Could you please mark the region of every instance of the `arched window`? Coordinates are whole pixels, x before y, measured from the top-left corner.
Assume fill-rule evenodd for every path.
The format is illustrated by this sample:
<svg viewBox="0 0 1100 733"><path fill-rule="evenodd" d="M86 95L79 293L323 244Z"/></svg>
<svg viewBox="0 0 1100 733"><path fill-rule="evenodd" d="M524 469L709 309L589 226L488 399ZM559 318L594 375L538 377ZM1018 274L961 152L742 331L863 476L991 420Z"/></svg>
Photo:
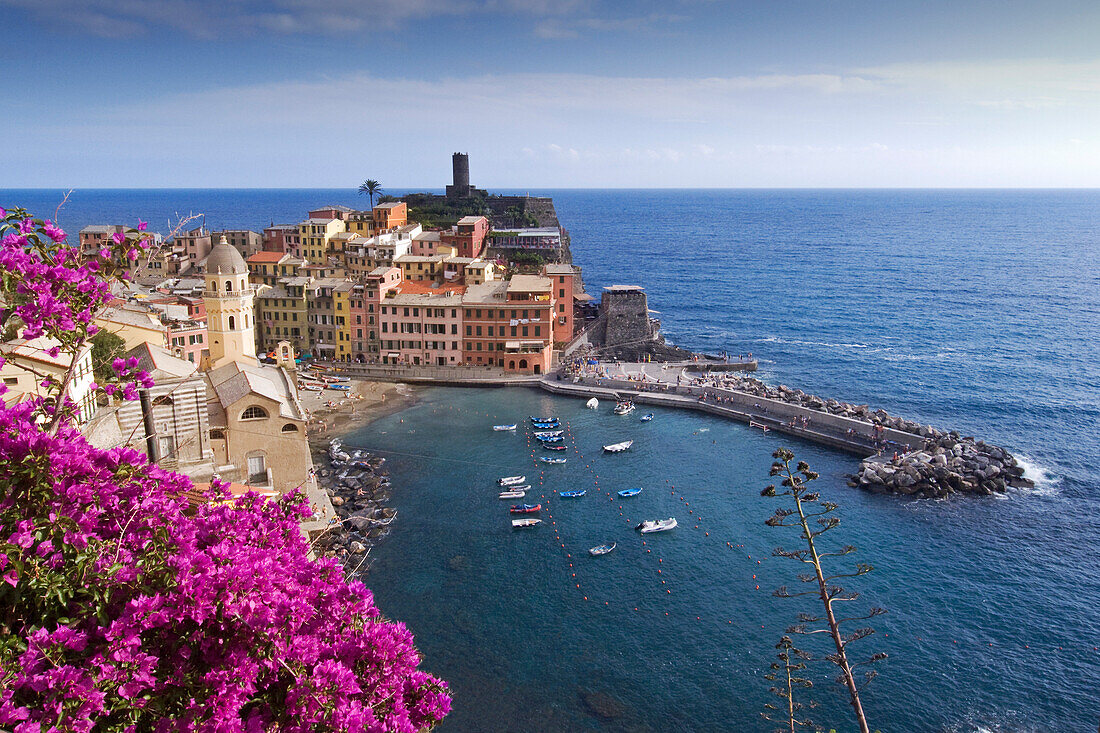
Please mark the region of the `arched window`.
<svg viewBox="0 0 1100 733"><path fill-rule="evenodd" d="M528 365L527 364L527 360L525 359L521 359L519 364L519 368L522 369L526 369Z"/></svg>
<svg viewBox="0 0 1100 733"><path fill-rule="evenodd" d="M217 292L217 284L216 280L212 280L210 283L212 292Z"/></svg>
<svg viewBox="0 0 1100 733"><path fill-rule="evenodd" d="M241 420L265 419L269 416L265 409L257 405L253 405L245 409L241 415Z"/></svg>
<svg viewBox="0 0 1100 733"><path fill-rule="evenodd" d="M509 364L508 368L511 369L515 369L515 361L513 360L509 360Z"/></svg>
<svg viewBox="0 0 1100 733"><path fill-rule="evenodd" d="M167 395L164 395L154 398L153 403L152 401L153 406L160 406L164 405L166 406L173 405L174 403L171 397Z"/></svg>
<svg viewBox="0 0 1100 733"><path fill-rule="evenodd" d="M248 327L248 315L244 313L243 320L244 318L243 327L247 329Z"/></svg>
<svg viewBox="0 0 1100 733"><path fill-rule="evenodd" d="M210 439L225 440L225 435L224 430L220 429L210 429Z"/></svg>
<svg viewBox="0 0 1100 733"><path fill-rule="evenodd" d="M225 290L227 293L232 292L233 288L232 285L232 281L228 280L225 283Z"/></svg>
<svg viewBox="0 0 1100 733"><path fill-rule="evenodd" d="M299 432L298 428L295 424L288 423L281 427L281 432L286 433L294 433Z"/></svg>
<svg viewBox="0 0 1100 733"><path fill-rule="evenodd" d="M231 331L235 329L235 318L232 314L228 318L228 327Z"/></svg>

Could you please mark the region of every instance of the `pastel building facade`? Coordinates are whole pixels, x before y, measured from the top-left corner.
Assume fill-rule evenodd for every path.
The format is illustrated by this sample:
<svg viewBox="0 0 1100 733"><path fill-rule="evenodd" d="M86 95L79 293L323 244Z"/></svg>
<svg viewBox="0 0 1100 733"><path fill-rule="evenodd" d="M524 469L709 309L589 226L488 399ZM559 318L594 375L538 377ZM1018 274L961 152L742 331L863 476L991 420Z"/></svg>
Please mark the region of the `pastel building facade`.
<svg viewBox="0 0 1100 733"><path fill-rule="evenodd" d="M215 369L226 363L241 361L256 363L256 349L254 305L255 292L251 286L245 259L223 239L213 249L207 259L204 298L207 315L209 362L205 367L209 369Z"/></svg>
<svg viewBox="0 0 1100 733"><path fill-rule="evenodd" d="M464 286L442 286L434 288L420 283L402 283L388 293L380 305L380 319L381 361L393 364L454 366L462 363L463 355L461 334Z"/></svg>

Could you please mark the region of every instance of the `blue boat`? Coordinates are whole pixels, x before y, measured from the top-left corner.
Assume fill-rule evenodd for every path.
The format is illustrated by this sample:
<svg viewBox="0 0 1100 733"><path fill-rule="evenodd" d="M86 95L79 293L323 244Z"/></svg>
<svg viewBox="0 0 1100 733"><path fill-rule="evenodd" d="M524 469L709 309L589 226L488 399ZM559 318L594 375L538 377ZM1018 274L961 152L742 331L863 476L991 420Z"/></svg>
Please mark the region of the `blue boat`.
<svg viewBox="0 0 1100 733"><path fill-rule="evenodd" d="M558 422L558 417L541 417L543 418L535 417L530 417L531 423L541 423Z"/></svg>
<svg viewBox="0 0 1100 733"><path fill-rule="evenodd" d="M535 429L542 430L554 430L560 428L560 422L554 421L556 422L542 423L536 423L533 425Z"/></svg>
<svg viewBox="0 0 1100 733"><path fill-rule="evenodd" d="M542 447L547 450L560 451L566 450L566 446L563 444L555 444L543 443Z"/></svg>
<svg viewBox="0 0 1100 733"><path fill-rule="evenodd" d="M544 444L559 443L564 442L564 438L560 436L544 437L536 436L536 440L537 440Z"/></svg>
<svg viewBox="0 0 1100 733"><path fill-rule="evenodd" d="M567 459L566 458L550 457L539 457L539 461L550 464L562 464L566 463Z"/></svg>
<svg viewBox="0 0 1100 733"><path fill-rule="evenodd" d="M586 494L586 490L582 490L560 491L559 493L560 497L565 498L577 498L582 497Z"/></svg>
<svg viewBox="0 0 1100 733"><path fill-rule="evenodd" d="M640 493L644 489L640 488L631 488L618 491L618 495L622 497L629 497L634 496Z"/></svg>
<svg viewBox="0 0 1100 733"><path fill-rule="evenodd" d="M651 421L654 417L654 413L647 413L641 417L639 421L646 422Z"/></svg>

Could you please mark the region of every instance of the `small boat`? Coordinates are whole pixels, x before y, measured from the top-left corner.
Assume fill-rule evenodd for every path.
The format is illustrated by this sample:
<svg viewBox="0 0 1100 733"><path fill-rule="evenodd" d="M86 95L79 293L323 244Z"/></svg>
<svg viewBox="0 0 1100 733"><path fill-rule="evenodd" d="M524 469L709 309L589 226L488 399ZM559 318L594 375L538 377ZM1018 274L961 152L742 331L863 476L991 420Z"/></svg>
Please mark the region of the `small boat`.
<svg viewBox="0 0 1100 733"><path fill-rule="evenodd" d="M560 422L556 422L544 423L536 423L533 427L540 430L548 430L557 429L561 426Z"/></svg>
<svg viewBox="0 0 1100 733"><path fill-rule="evenodd" d="M614 414L619 415L623 415L631 413L636 409L632 401L619 401L613 410Z"/></svg>
<svg viewBox="0 0 1100 733"><path fill-rule="evenodd" d="M564 431L559 429L559 430L536 431L532 434L537 438L558 437L563 435Z"/></svg>
<svg viewBox="0 0 1100 733"><path fill-rule="evenodd" d="M498 479L498 484L504 486L520 484L527 478L523 475L513 476L505 477Z"/></svg>
<svg viewBox="0 0 1100 733"><path fill-rule="evenodd" d="M542 446L545 450L559 451L563 451L567 449L564 444L557 444L543 443Z"/></svg>
<svg viewBox="0 0 1100 733"><path fill-rule="evenodd" d="M604 446L603 451L614 453L626 451L632 446L633 440Z"/></svg>
<svg viewBox="0 0 1100 733"><path fill-rule="evenodd" d="M621 490L617 492L619 496L624 497L631 497L636 495L642 492L643 488L637 487L639 488L632 488Z"/></svg>
<svg viewBox="0 0 1100 733"><path fill-rule="evenodd" d="M587 401L586 406L589 409L598 409L599 403L597 398L594 397Z"/></svg>
<svg viewBox="0 0 1100 733"><path fill-rule="evenodd" d="M532 527L542 522L542 520L535 518L522 518L520 519L513 519L512 524L513 528L519 528Z"/></svg>
<svg viewBox="0 0 1100 733"><path fill-rule="evenodd" d="M577 498L585 496L587 490L581 489L582 490L560 491L559 493L560 497L565 498Z"/></svg>
<svg viewBox="0 0 1100 733"><path fill-rule="evenodd" d="M677 527L677 520L673 517L663 520L648 520L641 523L635 528L642 533L651 533L665 531L673 529Z"/></svg>
<svg viewBox="0 0 1100 733"><path fill-rule="evenodd" d="M541 503L534 505L525 504L519 505L514 505L510 507L510 513L515 514L524 514L537 513L541 511Z"/></svg>
<svg viewBox="0 0 1100 733"><path fill-rule="evenodd" d="M502 492L498 495L498 499L507 499L524 498L526 491L524 490L510 490Z"/></svg>
<svg viewBox="0 0 1100 733"><path fill-rule="evenodd" d="M316 392L320 392L323 388L319 385L309 384L299 384L299 389L306 391Z"/></svg>
<svg viewBox="0 0 1100 733"><path fill-rule="evenodd" d="M558 422L558 417L541 417L543 418L535 417L530 417L531 423L541 423Z"/></svg>
<svg viewBox="0 0 1100 733"><path fill-rule="evenodd" d="M500 425L494 425L493 428L494 431L513 431L517 429L517 424L513 423L514 424Z"/></svg>
<svg viewBox="0 0 1100 733"><path fill-rule="evenodd" d="M325 386L326 389L342 391L350 391L351 385L347 384L337 383L330 383Z"/></svg>
<svg viewBox="0 0 1100 733"><path fill-rule="evenodd" d="M321 378L324 382L333 383L347 383L351 381L350 377L332 376L325 376Z"/></svg>
<svg viewBox="0 0 1100 733"><path fill-rule="evenodd" d="M761 429L764 434L770 431L770 428L765 424L750 420L749 425L750 428L756 428Z"/></svg>
<svg viewBox="0 0 1100 733"><path fill-rule="evenodd" d="M594 556L604 555L609 553L615 549L618 543L613 542L609 544L602 544L592 548L590 548L589 553Z"/></svg>
<svg viewBox="0 0 1100 733"><path fill-rule="evenodd" d="M512 485L501 487L503 491L513 491L524 492L531 489L531 484L524 484L522 485Z"/></svg>
<svg viewBox="0 0 1100 733"><path fill-rule="evenodd" d="M641 416L640 421L643 422L647 422L651 421L654 417L654 413L646 413L645 415Z"/></svg>
<svg viewBox="0 0 1100 733"><path fill-rule="evenodd" d="M544 444L561 443L565 442L563 436L538 437L537 435L535 439Z"/></svg>
<svg viewBox="0 0 1100 733"><path fill-rule="evenodd" d="M567 458L549 457L541 456L543 457L539 457L539 461L544 463L553 464L563 464L567 462Z"/></svg>

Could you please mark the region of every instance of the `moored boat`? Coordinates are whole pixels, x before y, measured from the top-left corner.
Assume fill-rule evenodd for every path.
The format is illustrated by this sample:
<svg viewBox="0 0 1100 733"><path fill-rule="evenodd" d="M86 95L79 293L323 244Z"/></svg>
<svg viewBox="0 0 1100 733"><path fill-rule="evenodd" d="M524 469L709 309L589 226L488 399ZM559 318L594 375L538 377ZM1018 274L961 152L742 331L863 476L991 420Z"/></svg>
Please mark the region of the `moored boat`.
<svg viewBox="0 0 1100 733"><path fill-rule="evenodd" d="M586 490L582 489L580 490L560 491L559 493L560 497L565 498L577 498L582 497L586 494Z"/></svg>
<svg viewBox="0 0 1100 733"><path fill-rule="evenodd" d="M557 430L534 431L533 434L536 438L559 437L564 434L564 430L559 429Z"/></svg>
<svg viewBox="0 0 1100 733"><path fill-rule="evenodd" d="M635 528L642 533L651 533L665 531L673 529L677 527L677 520L673 517L662 520L647 520L642 522Z"/></svg>
<svg viewBox="0 0 1100 733"><path fill-rule="evenodd" d="M602 544L592 548L590 548L589 553L594 556L604 555L609 553L615 549L618 543L613 542L608 544Z"/></svg>
<svg viewBox="0 0 1100 733"><path fill-rule="evenodd" d="M598 398L593 397L587 401L586 406L589 409L598 409L599 403Z"/></svg>
<svg viewBox="0 0 1100 733"><path fill-rule="evenodd" d="M637 487L639 488L630 488L618 491L618 495L622 497L631 497L636 495L642 492L643 488Z"/></svg>
<svg viewBox="0 0 1100 733"><path fill-rule="evenodd" d="M567 462L567 458L551 457L547 457L543 456L538 458L540 462L551 464L563 464Z"/></svg>
<svg viewBox="0 0 1100 733"><path fill-rule="evenodd" d="M514 505L510 507L510 513L515 514L524 514L537 513L541 511L541 503L534 505L525 504L519 505Z"/></svg>
<svg viewBox="0 0 1100 733"><path fill-rule="evenodd" d="M542 447L546 450L558 451L562 451L566 450L566 445L559 443L542 443Z"/></svg>
<svg viewBox="0 0 1100 733"><path fill-rule="evenodd" d="M645 415L641 416L640 421L645 422L651 421L654 417L654 413L646 413Z"/></svg>
<svg viewBox="0 0 1100 733"><path fill-rule="evenodd" d="M522 518L520 519L513 519L512 524L513 528L519 528L532 527L540 523L543 520L535 518Z"/></svg>
<svg viewBox="0 0 1100 733"><path fill-rule="evenodd" d="M634 440L630 440L614 444L603 446L603 451L614 453L626 451L632 446Z"/></svg>
<svg viewBox="0 0 1100 733"><path fill-rule="evenodd" d="M513 423L514 424L498 425L494 425L493 428L494 431L513 431L517 429L517 424Z"/></svg>
<svg viewBox="0 0 1100 733"><path fill-rule="evenodd" d="M558 417L530 417L531 423L539 423L558 422Z"/></svg>
<svg viewBox="0 0 1100 733"><path fill-rule="evenodd" d="M560 428L561 426L560 422L556 422L544 423L537 423L533 425L534 428L540 430L551 430Z"/></svg>
<svg viewBox="0 0 1100 733"><path fill-rule="evenodd" d="M526 490L520 490L510 490L499 493L498 498L501 499L507 499L524 498L525 496Z"/></svg>
<svg viewBox="0 0 1100 733"><path fill-rule="evenodd" d="M634 403L628 400L618 402L613 410L614 414L619 415L623 415L631 413L636 409Z"/></svg>
<svg viewBox="0 0 1100 733"><path fill-rule="evenodd" d="M498 479L498 484L505 486L519 484L523 482L527 478L523 475L516 476L505 477Z"/></svg>
<svg viewBox="0 0 1100 733"><path fill-rule="evenodd" d="M544 437L536 436L536 440L544 444L560 443L564 442L564 437L560 436L548 436Z"/></svg>

